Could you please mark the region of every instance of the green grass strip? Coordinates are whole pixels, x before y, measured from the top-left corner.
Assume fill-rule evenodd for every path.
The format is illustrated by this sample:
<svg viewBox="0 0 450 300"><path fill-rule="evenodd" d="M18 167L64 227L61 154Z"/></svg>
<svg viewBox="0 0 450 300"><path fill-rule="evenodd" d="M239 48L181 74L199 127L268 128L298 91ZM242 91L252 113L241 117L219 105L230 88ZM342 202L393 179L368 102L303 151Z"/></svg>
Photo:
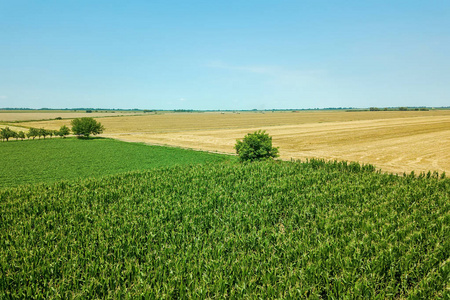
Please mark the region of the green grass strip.
<svg viewBox="0 0 450 300"><path fill-rule="evenodd" d="M96 138L92 139L60 138L49 138L32 140L0 142L0 187L8 187L29 183L52 182L64 179L67 180L79 178L98 177L130 171L150 169L180 165L215 162L236 159L231 156L168 147L152 146L136 143L128 143L110 139Z"/></svg>

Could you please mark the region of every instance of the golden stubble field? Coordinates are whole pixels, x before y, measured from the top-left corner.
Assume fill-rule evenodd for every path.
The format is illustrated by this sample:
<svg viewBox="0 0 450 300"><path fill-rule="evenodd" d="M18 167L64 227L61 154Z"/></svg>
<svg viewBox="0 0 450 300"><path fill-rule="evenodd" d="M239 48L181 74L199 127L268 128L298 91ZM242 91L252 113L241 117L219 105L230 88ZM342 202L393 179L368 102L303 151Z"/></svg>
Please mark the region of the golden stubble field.
<svg viewBox="0 0 450 300"><path fill-rule="evenodd" d="M168 145L201 150L234 153L233 147L237 139L243 138L245 134L261 129L267 131L273 138L274 145L280 147L281 159L292 159L321 158L354 161L372 164L384 171L398 173L415 171L420 172L429 170L450 173L450 110L433 110L431 111L408 111L404 112L394 111L366 112L318 111L247 113L172 113L152 115L109 117L98 119L107 128L102 136L128 141L152 144ZM70 120L48 121L23 123L24 126L41 128L57 129L64 124L68 125Z"/></svg>
<svg viewBox="0 0 450 300"><path fill-rule="evenodd" d="M118 116L131 115L141 115L144 113L133 111L100 111L89 113L79 110L75 111L69 110L13 110L15 111L7 110L0 110L0 122L13 122L18 121L41 120L47 120L54 119L58 117L67 118L94 117Z"/></svg>

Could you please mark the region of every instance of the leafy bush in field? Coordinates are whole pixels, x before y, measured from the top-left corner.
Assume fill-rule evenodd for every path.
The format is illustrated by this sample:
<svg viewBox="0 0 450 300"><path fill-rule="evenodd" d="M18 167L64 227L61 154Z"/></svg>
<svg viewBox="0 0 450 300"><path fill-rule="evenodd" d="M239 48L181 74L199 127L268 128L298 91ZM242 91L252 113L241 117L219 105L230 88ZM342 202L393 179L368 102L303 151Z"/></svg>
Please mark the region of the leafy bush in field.
<svg viewBox="0 0 450 300"><path fill-rule="evenodd" d="M278 148L272 146L272 137L271 137L263 131L260 130L253 133L249 133L245 136L243 140L237 140L235 147L237 153L241 161L250 161L266 159L278 157Z"/></svg>
<svg viewBox="0 0 450 300"><path fill-rule="evenodd" d="M152 298L246 298L377 299L396 298L429 299L448 298L450 269L450 180L409 176L403 177L374 172L371 166L313 160L306 163L264 161L250 164L224 164L185 166L142 172L135 172L89 180L22 186L0 190L0 298Z"/></svg>
<svg viewBox="0 0 450 300"><path fill-rule="evenodd" d="M71 123L72 127L72 131L75 135L82 136L87 138L88 137L92 134L93 135L101 134L103 132L104 128L102 124L94 119L89 117L85 117L81 118L77 118L72 120Z"/></svg>

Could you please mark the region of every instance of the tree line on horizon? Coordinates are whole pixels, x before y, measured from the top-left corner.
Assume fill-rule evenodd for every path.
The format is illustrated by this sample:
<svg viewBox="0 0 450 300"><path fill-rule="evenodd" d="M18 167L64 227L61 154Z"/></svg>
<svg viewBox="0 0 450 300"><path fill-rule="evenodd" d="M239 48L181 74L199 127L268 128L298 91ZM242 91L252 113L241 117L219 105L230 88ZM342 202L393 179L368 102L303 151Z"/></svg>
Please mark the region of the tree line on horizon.
<svg viewBox="0 0 450 300"><path fill-rule="evenodd" d="M103 125L92 118L85 117L83 118L76 118L71 121L72 128L70 129L65 125L61 126L59 130L50 130L42 128L29 128L28 132L20 131L15 131L9 128L8 126L0 129L0 137L2 141L9 141L10 138L21 139L22 141L26 138L30 139L31 137L33 140L37 137L40 139L42 136L44 139L48 136L52 137L57 136L64 138L71 133L71 132L79 137L89 138L90 134L94 135L102 133L104 129Z"/></svg>

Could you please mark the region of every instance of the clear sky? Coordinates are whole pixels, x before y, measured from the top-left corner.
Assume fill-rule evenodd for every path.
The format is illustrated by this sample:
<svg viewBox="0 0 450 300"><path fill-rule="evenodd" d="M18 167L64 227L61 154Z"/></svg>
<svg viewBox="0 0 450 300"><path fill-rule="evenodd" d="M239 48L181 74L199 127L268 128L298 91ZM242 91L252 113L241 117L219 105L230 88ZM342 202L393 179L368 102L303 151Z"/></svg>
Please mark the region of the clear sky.
<svg viewBox="0 0 450 300"><path fill-rule="evenodd" d="M87 107L102 108L183 109L273 109L296 108L416 106L450 106L450 1L414 1L351 0L339 1L301 0L289 1L277 0L177 1L165 0L125 1L103 0L0 0L0 107L61 108Z"/></svg>

